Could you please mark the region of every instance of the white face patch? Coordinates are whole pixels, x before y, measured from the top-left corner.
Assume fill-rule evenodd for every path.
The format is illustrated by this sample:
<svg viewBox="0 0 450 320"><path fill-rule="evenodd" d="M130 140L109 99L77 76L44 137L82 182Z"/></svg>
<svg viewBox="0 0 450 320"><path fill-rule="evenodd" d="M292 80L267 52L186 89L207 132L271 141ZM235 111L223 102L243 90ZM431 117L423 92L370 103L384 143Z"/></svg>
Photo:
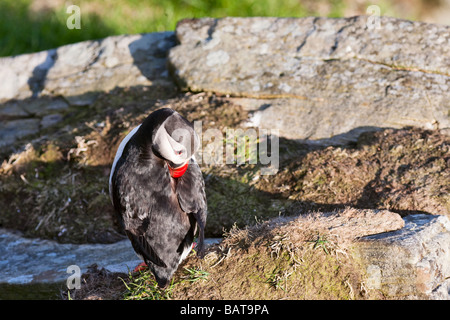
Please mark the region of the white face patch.
<svg viewBox="0 0 450 320"><path fill-rule="evenodd" d="M114 159L109 178L109 192L111 200L113 203L112 192L112 177L114 173L116 165L118 161L122 155L125 147L128 142L133 136L137 131L141 125L135 127L122 141L119 146Z"/></svg>
<svg viewBox="0 0 450 320"><path fill-rule="evenodd" d="M176 164L185 164L189 160L190 150L186 150L186 145L190 146L190 132L186 129L177 129L173 132L173 136L179 139L183 139L183 144L178 142L171 136L170 136L165 128L163 123L157 131L155 135L153 143L156 149L163 158Z"/></svg>

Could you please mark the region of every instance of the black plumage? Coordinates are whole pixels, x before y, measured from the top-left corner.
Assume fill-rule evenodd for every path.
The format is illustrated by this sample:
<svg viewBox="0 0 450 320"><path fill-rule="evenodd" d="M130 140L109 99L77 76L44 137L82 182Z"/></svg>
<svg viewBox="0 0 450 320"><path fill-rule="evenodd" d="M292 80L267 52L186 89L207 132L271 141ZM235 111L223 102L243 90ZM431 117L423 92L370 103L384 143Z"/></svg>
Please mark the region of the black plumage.
<svg viewBox="0 0 450 320"><path fill-rule="evenodd" d="M193 156L198 139L195 134L192 124L172 109L164 108L151 113L138 129L131 133L120 146L110 175L110 194L119 221L137 254L143 259L153 273L160 287L165 287L171 279L179 264L191 249L195 234L198 233L197 253L202 256L204 248L204 230L206 222L207 210L204 182L201 171ZM173 163L179 156L189 161L185 173L176 179L170 175L169 166L176 169L185 163ZM175 144L174 155L164 156ZM177 129L181 129L181 135L173 134ZM168 138L172 143L161 142Z"/></svg>

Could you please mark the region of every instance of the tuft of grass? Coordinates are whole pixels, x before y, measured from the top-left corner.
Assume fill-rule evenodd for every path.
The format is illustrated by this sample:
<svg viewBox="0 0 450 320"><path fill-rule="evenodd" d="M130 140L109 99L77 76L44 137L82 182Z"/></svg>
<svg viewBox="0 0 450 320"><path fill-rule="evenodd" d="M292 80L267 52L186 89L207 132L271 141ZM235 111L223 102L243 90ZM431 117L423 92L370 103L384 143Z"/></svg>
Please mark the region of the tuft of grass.
<svg viewBox="0 0 450 320"><path fill-rule="evenodd" d="M325 235L322 235L318 234L314 240L309 240L308 242L313 244L313 249L318 249L322 248L324 252L328 255L330 254L327 248L329 245L330 247L330 243Z"/></svg>
<svg viewBox="0 0 450 320"><path fill-rule="evenodd" d="M286 271L288 270L283 271L277 267L275 267L272 271L266 275L268 280L264 281L267 283L273 288L277 290L280 289L287 293L287 282L288 278L292 275L293 271Z"/></svg>
<svg viewBox="0 0 450 320"><path fill-rule="evenodd" d="M126 288L126 291L124 295L124 300L166 300L170 299L174 284L172 280L171 284L165 289L161 289L158 285L153 275L150 271L146 270L147 271L139 271L138 273L134 273L128 272L128 277L129 275L128 282L121 278Z"/></svg>
<svg viewBox="0 0 450 320"><path fill-rule="evenodd" d="M190 268L185 267L184 269L186 275L184 276L182 281L195 282L201 280L206 281L209 275L209 272L202 270L198 267L194 267Z"/></svg>
<svg viewBox="0 0 450 320"><path fill-rule="evenodd" d="M210 273L197 266L190 267L192 268L184 267L183 270L184 275L177 279L173 278L169 286L162 290L158 285L151 271L146 270L135 273L128 272L128 281L121 279L126 288L126 292L124 294L124 300L170 300L173 292L177 286L185 282L193 283L201 280L206 282Z"/></svg>

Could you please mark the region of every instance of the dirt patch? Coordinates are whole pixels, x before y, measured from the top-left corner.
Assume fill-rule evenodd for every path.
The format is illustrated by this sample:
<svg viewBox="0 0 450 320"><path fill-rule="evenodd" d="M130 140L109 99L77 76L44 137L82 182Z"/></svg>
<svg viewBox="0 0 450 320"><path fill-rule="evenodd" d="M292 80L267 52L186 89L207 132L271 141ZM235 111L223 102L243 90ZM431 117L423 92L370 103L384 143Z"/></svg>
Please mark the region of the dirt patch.
<svg viewBox="0 0 450 320"><path fill-rule="evenodd" d="M204 168L205 178L210 220L208 227L210 233L217 236L234 224L240 227L280 215L288 216L318 210L326 212L344 208L348 206L363 209L388 209L404 216L413 213L424 213L446 215L450 215L450 137L437 131L432 131L415 128L403 129L387 129L362 134L357 142L348 146L333 146L324 148L308 145L285 139L280 139L280 170L274 175L260 175L261 166L248 164L240 166L228 165Z"/></svg>
<svg viewBox="0 0 450 320"><path fill-rule="evenodd" d="M303 230L292 233L281 227L275 228L265 224L242 230L232 229L229 236L223 244L215 248L207 255L204 262L188 260L183 268L198 268L208 275L206 279L188 283L182 283L174 290L173 299L349 299L353 289L345 282L350 278L356 282L352 285L357 286L358 277L352 278L354 272L347 261L341 265L338 261L336 253L331 247L337 245L331 242L326 235ZM319 239L325 247L321 248L313 246Z"/></svg>
<svg viewBox="0 0 450 320"><path fill-rule="evenodd" d="M127 275L122 273L114 273L102 268L100 270L97 265L93 265L88 268L87 272L83 273L80 283L81 285L80 289L73 289L65 291L61 291L61 298L65 300L116 300L123 299L126 289L125 284L127 280Z"/></svg>
<svg viewBox="0 0 450 320"><path fill-rule="evenodd" d="M291 158L277 175L265 177L254 184L257 189L272 193L279 194L284 198L292 201L291 211L319 209L324 210L341 208L345 206L352 206L358 208L368 208L387 209L405 215L413 213L424 213L448 215L450 211L450 152L450 137L437 131L432 131L415 128L389 129L362 134L355 145L344 147L328 147L324 149L314 150L299 159Z"/></svg>
<svg viewBox="0 0 450 320"><path fill-rule="evenodd" d="M242 165L201 165L205 180L209 213L206 235L210 237L220 236L234 225L240 228L281 215L288 216L313 210L330 211L347 207L388 209L404 215L417 212L448 215L450 207L449 137L439 132L414 128L388 129L362 134L355 145L323 148L280 138L280 170L274 175L260 175L261 166L246 163ZM114 90L103 94L90 106L70 110L58 127L44 131L42 135L19 142L14 153L2 150L3 163L0 169L0 203L4 209L0 218L0 226L20 230L27 236L52 239L62 242L83 243L114 242L122 237L115 220L108 193L108 178L113 157L122 138L151 112L162 107L171 107L192 121L201 121L203 130L217 129L225 136L226 128L245 128L248 115L241 107L222 97L207 93L183 94L162 88L138 87ZM204 148L209 141L203 141Z"/></svg>
<svg viewBox="0 0 450 320"><path fill-rule="evenodd" d="M65 243L111 243L123 238L114 216L113 208L109 200L108 181L111 164L120 141L151 112L162 107L171 107L192 120L201 120L204 128L214 127L222 129L228 126L235 126L247 118L247 114L239 107L213 95L203 94L181 94L172 91L166 92L164 88L137 87L137 88L116 89L101 95L93 105L69 110L62 123L55 128L43 131L41 135L21 140L13 147L16 151L2 150L1 156L3 160L0 170L0 203L3 209L0 218L0 227L21 230L25 236L51 239Z"/></svg>

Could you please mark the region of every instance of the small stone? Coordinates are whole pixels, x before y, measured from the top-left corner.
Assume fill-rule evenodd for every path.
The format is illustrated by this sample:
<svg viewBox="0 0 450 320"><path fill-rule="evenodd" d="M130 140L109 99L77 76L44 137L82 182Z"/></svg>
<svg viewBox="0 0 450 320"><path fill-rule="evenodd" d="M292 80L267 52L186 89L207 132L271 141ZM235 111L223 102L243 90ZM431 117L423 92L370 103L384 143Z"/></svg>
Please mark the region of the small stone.
<svg viewBox="0 0 450 320"><path fill-rule="evenodd" d="M28 116L28 113L24 111L20 103L16 102L11 102L0 106L0 119L11 118L17 118L24 117Z"/></svg>
<svg viewBox="0 0 450 320"><path fill-rule="evenodd" d="M39 127L40 119L20 119L22 120L0 121L0 148L12 144L19 139L28 135L33 134L39 132Z"/></svg>
<svg viewBox="0 0 450 320"><path fill-rule="evenodd" d="M46 128L54 125L58 123L63 120L63 116L60 114L51 114L43 117L40 124L41 126L41 128Z"/></svg>

